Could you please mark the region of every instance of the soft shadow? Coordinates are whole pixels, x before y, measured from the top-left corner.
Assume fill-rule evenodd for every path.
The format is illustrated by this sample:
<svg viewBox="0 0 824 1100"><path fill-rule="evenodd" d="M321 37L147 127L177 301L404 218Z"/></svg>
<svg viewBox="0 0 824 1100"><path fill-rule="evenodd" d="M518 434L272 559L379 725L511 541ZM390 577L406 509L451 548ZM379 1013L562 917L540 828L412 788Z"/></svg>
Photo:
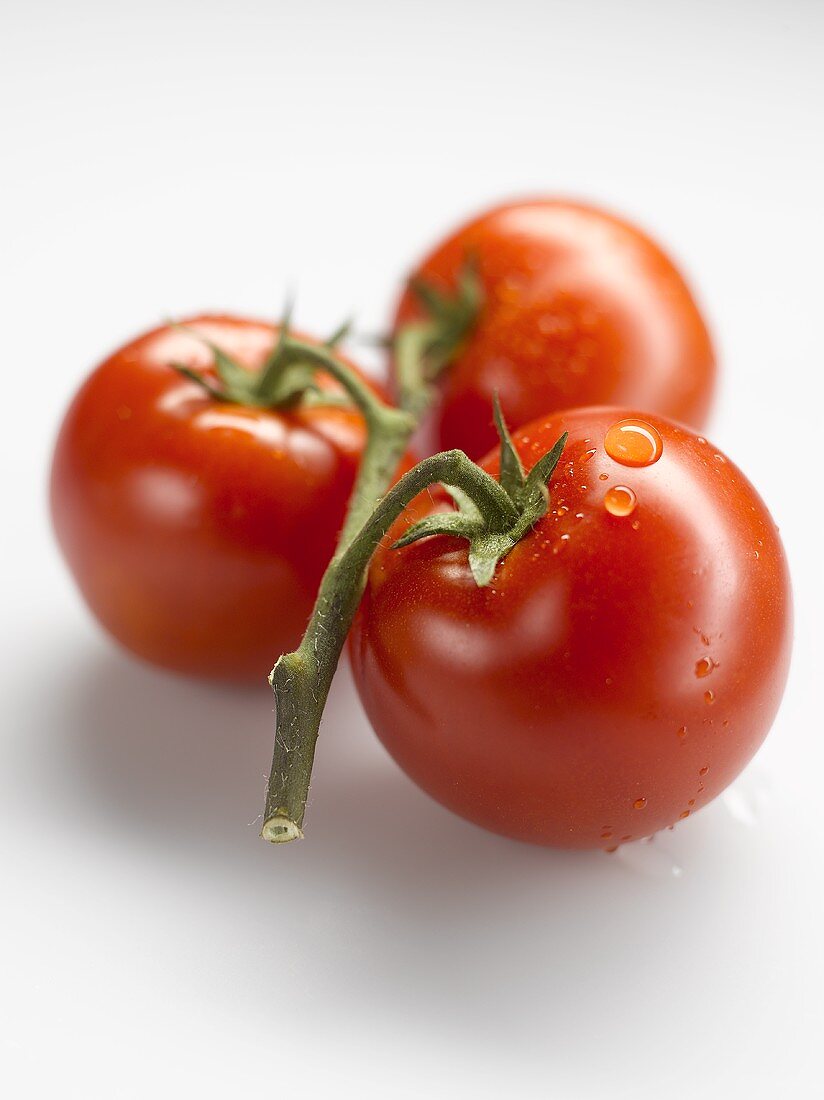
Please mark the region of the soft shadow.
<svg viewBox="0 0 824 1100"><path fill-rule="evenodd" d="M676 885L628 879L627 869L599 854L554 852L504 840L459 820L429 800L392 764L367 727L346 668L337 677L322 733L304 842L275 848L259 840L253 817L262 804L273 726L273 702L266 689L234 690L192 682L147 669L112 651L99 651L90 659L77 655L57 670L58 697L44 697L20 781L42 786L44 773L59 773L59 805L65 820L115 841L126 855L136 846L159 862L200 872L202 928L213 950L233 955L233 999L259 1014L288 967L298 1006L304 1002L321 1015L353 1010L398 1018L419 1029L456 1028L478 1038L506 1035L511 1043L529 1040L532 1023L489 1012L502 993L543 1008L534 1027L563 1026L573 1010L632 964L633 944L650 917L644 905L654 895L664 920L686 921ZM668 937L650 937L643 951L648 965L667 951ZM224 992L207 971L195 977L218 997ZM703 847L707 830L696 828L695 843ZM630 949L615 958L616 942Z"/></svg>

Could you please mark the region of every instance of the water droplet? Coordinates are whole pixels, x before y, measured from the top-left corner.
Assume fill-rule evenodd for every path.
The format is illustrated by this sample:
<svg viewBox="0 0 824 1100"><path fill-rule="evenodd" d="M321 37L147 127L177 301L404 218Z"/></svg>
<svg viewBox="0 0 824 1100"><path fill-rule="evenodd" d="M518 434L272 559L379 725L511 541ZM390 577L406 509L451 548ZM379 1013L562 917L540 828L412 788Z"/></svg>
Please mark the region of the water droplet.
<svg viewBox="0 0 824 1100"><path fill-rule="evenodd" d="M640 526L640 521L636 519L632 523L632 529L636 531L639 530Z"/></svg>
<svg viewBox="0 0 824 1100"><path fill-rule="evenodd" d="M699 436L698 439L698 443L702 445L706 445L707 441L703 436Z"/></svg>
<svg viewBox="0 0 824 1100"><path fill-rule="evenodd" d="M575 514L576 521L577 520L582 520L584 517L584 513L580 512Z"/></svg>
<svg viewBox="0 0 824 1100"><path fill-rule="evenodd" d="M717 667L717 663L709 656L705 655L698 660L695 665L695 675L699 678L703 678L709 675Z"/></svg>
<svg viewBox="0 0 824 1100"><path fill-rule="evenodd" d="M703 767L699 769L699 776L704 776L708 774L709 768L709 766L703 766Z"/></svg>
<svg viewBox="0 0 824 1100"><path fill-rule="evenodd" d="M690 816L690 810L688 809L683 811L682 811L679 816L679 820L683 820Z"/></svg>
<svg viewBox="0 0 824 1100"><path fill-rule="evenodd" d="M704 694L704 699L707 704L710 705L714 703L715 697L713 690L707 690Z"/></svg>
<svg viewBox="0 0 824 1100"><path fill-rule="evenodd" d="M641 797L636 799L633 803L633 808L636 810L643 810L647 805L647 798Z"/></svg>
<svg viewBox="0 0 824 1100"><path fill-rule="evenodd" d="M624 517L630 515L635 509L637 502L636 494L632 489L622 485L616 485L608 489L604 497L604 506L609 513L618 517Z"/></svg>
<svg viewBox="0 0 824 1100"><path fill-rule="evenodd" d="M608 480L609 475L606 473L602 473L599 475L599 479L603 481Z"/></svg>
<svg viewBox="0 0 824 1100"><path fill-rule="evenodd" d="M593 448L586 451L581 458L581 463L588 462L596 453L596 449Z"/></svg>
<svg viewBox="0 0 824 1100"><path fill-rule="evenodd" d="M628 419L614 423L608 431L605 438L605 450L611 458L623 465L633 467L645 467L653 464L659 460L663 452L663 444L660 434L654 426L642 420Z"/></svg>
<svg viewBox="0 0 824 1100"><path fill-rule="evenodd" d="M686 739L688 730L686 726L681 726L677 732L677 736L682 740Z"/></svg>
<svg viewBox="0 0 824 1100"><path fill-rule="evenodd" d="M688 806L690 807L694 807L697 800L693 798L693 799L688 800Z"/></svg>

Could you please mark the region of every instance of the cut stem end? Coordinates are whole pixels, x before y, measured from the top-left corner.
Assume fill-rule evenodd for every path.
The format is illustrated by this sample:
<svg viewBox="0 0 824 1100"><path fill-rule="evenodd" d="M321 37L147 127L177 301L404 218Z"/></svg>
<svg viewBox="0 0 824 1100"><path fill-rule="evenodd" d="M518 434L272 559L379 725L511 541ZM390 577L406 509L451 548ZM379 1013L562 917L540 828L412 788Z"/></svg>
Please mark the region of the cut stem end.
<svg viewBox="0 0 824 1100"><path fill-rule="evenodd" d="M275 815L265 821L260 834L261 838L272 843L285 843L290 841L303 839L304 835L296 823L287 817L279 815Z"/></svg>

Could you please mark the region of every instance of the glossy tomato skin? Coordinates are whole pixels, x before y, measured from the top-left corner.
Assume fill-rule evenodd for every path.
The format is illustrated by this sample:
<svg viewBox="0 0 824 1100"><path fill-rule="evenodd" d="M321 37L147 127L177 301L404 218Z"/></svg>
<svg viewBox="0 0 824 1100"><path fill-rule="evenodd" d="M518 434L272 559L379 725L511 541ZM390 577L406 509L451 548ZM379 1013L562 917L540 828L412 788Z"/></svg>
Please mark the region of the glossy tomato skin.
<svg viewBox="0 0 824 1100"><path fill-rule="evenodd" d="M109 357L86 381L71 406L60 431L53 462L51 492L53 522L61 548L90 609L108 632L130 651L155 664L185 673L233 681L262 681L279 654L296 646L308 619L321 576L333 552L366 437L360 413L348 408L305 408L289 412L246 407L212 400L198 385L179 376L168 364L177 361L209 374L213 355L200 341L165 326L141 336ZM268 324L225 316L198 316L186 323L250 368L258 368L274 344L277 328Z"/></svg>
<svg viewBox="0 0 824 1100"><path fill-rule="evenodd" d="M395 551L386 546L376 555L351 643L354 676L366 711L378 735L402 768L428 793L461 816L509 837L558 847L607 848L654 832L694 813L731 783L760 745L773 720L784 688L791 647L791 595L787 564L775 524L749 481L711 444L661 417L596 407L539 420L514 435L516 446L527 469L567 430L570 439L551 483L550 511L498 567L490 587L477 588L468 570L466 543L437 536ZM660 459L650 466L631 468L604 452L609 426L634 415L657 428L664 446ZM609 490L623 508L634 491L636 506L626 515L611 514L604 503ZM497 472L496 451L482 465ZM419 499L417 512L433 506Z"/></svg>
<svg viewBox="0 0 824 1100"><path fill-rule="evenodd" d="M700 428L705 423L714 389L715 359L708 331L687 285L671 261L654 242L631 224L596 208L565 201L546 199L513 203L493 209L458 230L423 261L414 274L443 290L455 289L457 273L470 256L478 263L486 298L473 334L441 380L442 398L433 424L439 448L459 447L477 459L497 443L491 411L495 391L511 428L564 408L601 404L641 407ZM419 315L419 304L408 290L396 310L395 329Z"/></svg>

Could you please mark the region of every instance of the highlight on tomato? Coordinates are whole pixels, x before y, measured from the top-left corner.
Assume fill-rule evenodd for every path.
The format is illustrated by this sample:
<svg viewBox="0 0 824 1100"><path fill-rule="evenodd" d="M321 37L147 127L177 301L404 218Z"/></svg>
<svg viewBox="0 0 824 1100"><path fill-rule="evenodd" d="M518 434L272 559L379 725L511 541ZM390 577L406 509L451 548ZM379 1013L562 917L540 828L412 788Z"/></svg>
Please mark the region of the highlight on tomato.
<svg viewBox="0 0 824 1100"><path fill-rule="evenodd" d="M458 447L476 459L496 444L491 402L497 392L508 426L516 428L542 415L566 408L606 404L641 408L700 428L706 420L714 390L716 363L709 332L690 289L674 264L652 239L627 221L590 205L555 199L537 199L500 205L464 225L437 246L416 269L397 307L394 326L396 372L402 372L405 332L428 319L441 317L462 280L474 270L479 285L474 318L467 337L440 379L441 397L434 416L435 441L440 448Z"/></svg>
<svg viewBox="0 0 824 1100"><path fill-rule="evenodd" d="M143 334L108 357L84 383L68 411L56 444L51 479L51 510L59 544L88 607L110 635L137 656L168 669L228 681L262 681L277 656L297 646L344 520L366 439L363 413L322 365L330 360L319 341L306 341L279 325L222 315L205 315ZM370 390L351 361L344 361L356 389Z"/></svg>
<svg viewBox="0 0 824 1100"><path fill-rule="evenodd" d="M707 440L657 414L599 406L544 417L522 428L479 464L519 496L525 475L563 434L569 435L549 485L546 509L479 580L467 543L472 507L465 497L419 497L377 548L349 643L355 681L371 724L389 752L419 786L460 816L509 837L551 846L610 849L688 818L724 790L753 756L770 728L784 689L791 649L792 613L789 573L778 530L758 493L737 467Z"/></svg>

